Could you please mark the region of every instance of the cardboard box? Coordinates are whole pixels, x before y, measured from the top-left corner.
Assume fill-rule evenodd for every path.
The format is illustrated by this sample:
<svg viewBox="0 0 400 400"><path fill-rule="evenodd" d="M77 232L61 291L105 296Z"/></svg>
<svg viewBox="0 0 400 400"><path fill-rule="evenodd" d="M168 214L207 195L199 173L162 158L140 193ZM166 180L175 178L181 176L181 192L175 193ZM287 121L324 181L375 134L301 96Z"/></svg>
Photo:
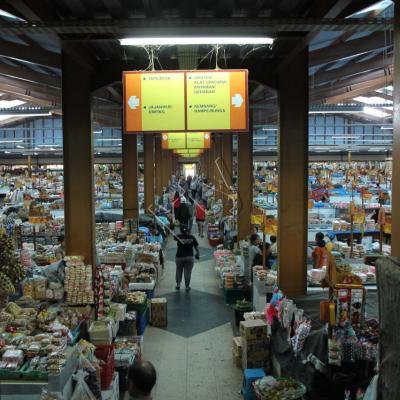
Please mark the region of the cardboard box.
<svg viewBox="0 0 400 400"><path fill-rule="evenodd" d="M242 349L242 344L241 337L234 337L233 340L233 355L236 357L240 357L241 359Z"/></svg>
<svg viewBox="0 0 400 400"><path fill-rule="evenodd" d="M249 320L247 321L240 321L240 331L242 339L242 345L244 341L249 341L266 340L268 337L268 326L264 321L260 320Z"/></svg>
<svg viewBox="0 0 400 400"><path fill-rule="evenodd" d="M243 341L242 348L242 353L247 353L245 354L249 355L257 353L269 353L269 342L266 340L261 340L259 341Z"/></svg>
<svg viewBox="0 0 400 400"><path fill-rule="evenodd" d="M167 299L165 298L153 298L155 299L151 299L150 305L151 309L151 320L150 320L152 325L158 327L163 327L167 326L168 322L167 311Z"/></svg>

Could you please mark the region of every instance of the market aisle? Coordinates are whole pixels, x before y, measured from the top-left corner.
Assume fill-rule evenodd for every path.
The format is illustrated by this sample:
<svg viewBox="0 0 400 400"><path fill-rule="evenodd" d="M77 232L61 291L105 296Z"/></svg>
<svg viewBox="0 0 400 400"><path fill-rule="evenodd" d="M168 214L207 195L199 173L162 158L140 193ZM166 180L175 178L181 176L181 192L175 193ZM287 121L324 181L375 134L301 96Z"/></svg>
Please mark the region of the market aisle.
<svg viewBox="0 0 400 400"><path fill-rule="evenodd" d="M222 291L218 286L218 281L215 274L212 256L212 250L205 239L199 239L201 256L200 261L195 263L191 285L192 289L188 294L184 289L179 292L175 291L175 265L174 261L176 245L171 236L167 245L166 256L167 260L164 273L156 290L156 297L168 297L168 327L163 329L148 327L145 334L144 343L144 358L153 362L158 372L158 382L153 395L153 400L174 400L179 399L186 400L224 400L242 398L239 394L242 378L241 370L235 366L232 355L232 338L231 317L232 311L224 303Z"/></svg>

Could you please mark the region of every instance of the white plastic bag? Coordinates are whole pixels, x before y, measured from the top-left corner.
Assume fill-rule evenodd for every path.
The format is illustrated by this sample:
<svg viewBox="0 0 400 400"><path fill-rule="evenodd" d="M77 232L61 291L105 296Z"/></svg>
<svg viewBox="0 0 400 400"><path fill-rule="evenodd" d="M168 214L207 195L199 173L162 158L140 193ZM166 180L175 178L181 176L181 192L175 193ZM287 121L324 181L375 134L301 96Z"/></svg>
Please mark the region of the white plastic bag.
<svg viewBox="0 0 400 400"><path fill-rule="evenodd" d="M376 374L372 379L364 395L363 400L377 400L378 398L378 376L380 375Z"/></svg>
<svg viewBox="0 0 400 400"><path fill-rule="evenodd" d="M87 374L84 370L80 369L79 369L76 374L73 375L73 378L77 381L71 400L96 400L96 398L91 391L85 381L85 378Z"/></svg>

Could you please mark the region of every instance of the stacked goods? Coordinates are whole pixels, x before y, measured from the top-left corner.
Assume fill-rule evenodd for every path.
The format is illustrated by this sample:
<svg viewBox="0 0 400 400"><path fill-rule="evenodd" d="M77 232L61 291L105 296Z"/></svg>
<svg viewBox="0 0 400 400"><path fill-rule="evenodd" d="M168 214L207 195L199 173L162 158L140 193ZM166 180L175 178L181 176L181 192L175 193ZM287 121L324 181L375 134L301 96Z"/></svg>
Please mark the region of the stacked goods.
<svg viewBox="0 0 400 400"><path fill-rule="evenodd" d="M94 304L94 293L92 285L92 266L84 264L82 256L69 256L64 258L66 263L65 272L65 280L64 284L67 295L67 303L73 305L79 305Z"/></svg>
<svg viewBox="0 0 400 400"><path fill-rule="evenodd" d="M250 368L262 368L267 369L269 366L269 344L268 327L265 321L259 320L240 321L240 327L242 350L242 370Z"/></svg>
<svg viewBox="0 0 400 400"><path fill-rule="evenodd" d="M0 309L4 306L7 299L9 293L15 293L15 285L19 282L24 278L24 270L22 265L19 259L16 255L14 246L12 240L5 233L0 235Z"/></svg>
<svg viewBox="0 0 400 400"><path fill-rule="evenodd" d="M153 298L155 299L151 299L151 323L153 326L160 327L166 327L168 323L167 310L167 299L165 298Z"/></svg>
<svg viewBox="0 0 400 400"><path fill-rule="evenodd" d="M242 348L241 337L234 337L233 340L233 348L232 348L234 360L237 367L241 368L242 366Z"/></svg>
<svg viewBox="0 0 400 400"><path fill-rule="evenodd" d="M233 273L230 272L225 274L224 285L226 289L233 289L234 287L235 282L235 278Z"/></svg>

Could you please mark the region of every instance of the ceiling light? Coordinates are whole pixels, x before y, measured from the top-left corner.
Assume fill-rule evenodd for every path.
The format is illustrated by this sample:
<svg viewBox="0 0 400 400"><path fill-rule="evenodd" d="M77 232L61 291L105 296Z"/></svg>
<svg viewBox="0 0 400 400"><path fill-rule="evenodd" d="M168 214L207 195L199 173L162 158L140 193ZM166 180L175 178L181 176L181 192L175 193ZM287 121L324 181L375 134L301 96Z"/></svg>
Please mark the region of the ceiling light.
<svg viewBox="0 0 400 400"><path fill-rule="evenodd" d="M101 134L103 132L100 128L100 130L94 130L93 133L97 134Z"/></svg>
<svg viewBox="0 0 400 400"><path fill-rule="evenodd" d="M25 146L17 145L16 148L23 149L24 147Z"/></svg>
<svg viewBox="0 0 400 400"><path fill-rule="evenodd" d="M40 144L42 145L38 145L38 147L51 147L49 148L55 147L59 147L59 145L44 144Z"/></svg>
<svg viewBox="0 0 400 400"><path fill-rule="evenodd" d="M23 141L24 140L19 140L11 139L9 140L0 140L0 143L22 143Z"/></svg>
<svg viewBox="0 0 400 400"><path fill-rule="evenodd" d="M333 134L332 138L335 139L358 139L361 137L359 136L344 135L342 136L334 136Z"/></svg>
<svg viewBox="0 0 400 400"><path fill-rule="evenodd" d="M120 141L123 139L119 138L99 138L94 140L101 141Z"/></svg>
<svg viewBox="0 0 400 400"><path fill-rule="evenodd" d="M249 44L268 45L273 44L274 39L267 37L137 37L133 38L128 38L120 39L120 44L123 45L137 46L154 45L236 45L244 45Z"/></svg>
<svg viewBox="0 0 400 400"><path fill-rule="evenodd" d="M10 151L4 151L5 154L10 154Z"/></svg>
<svg viewBox="0 0 400 400"><path fill-rule="evenodd" d="M367 114L371 116L378 117L386 117L390 115L390 114L387 113L380 110L378 110L372 107L365 106L363 109L363 113Z"/></svg>
<svg viewBox="0 0 400 400"><path fill-rule="evenodd" d="M314 111L315 110L309 111L309 114L355 114L360 113L360 111L350 110L343 110L337 109L339 110L334 110Z"/></svg>
<svg viewBox="0 0 400 400"><path fill-rule="evenodd" d="M393 127L391 127L381 126L380 129L383 130L393 130Z"/></svg>
<svg viewBox="0 0 400 400"><path fill-rule="evenodd" d="M38 153L36 152L34 152L34 155L38 155Z"/></svg>
<svg viewBox="0 0 400 400"><path fill-rule="evenodd" d="M264 131L278 131L278 128L267 128L265 127L261 129Z"/></svg>
<svg viewBox="0 0 400 400"><path fill-rule="evenodd" d="M392 100L387 100L382 97L378 96L364 97L366 96L359 96L354 98L353 99L353 100L366 104L381 104L379 103L387 104L391 104L393 103Z"/></svg>

